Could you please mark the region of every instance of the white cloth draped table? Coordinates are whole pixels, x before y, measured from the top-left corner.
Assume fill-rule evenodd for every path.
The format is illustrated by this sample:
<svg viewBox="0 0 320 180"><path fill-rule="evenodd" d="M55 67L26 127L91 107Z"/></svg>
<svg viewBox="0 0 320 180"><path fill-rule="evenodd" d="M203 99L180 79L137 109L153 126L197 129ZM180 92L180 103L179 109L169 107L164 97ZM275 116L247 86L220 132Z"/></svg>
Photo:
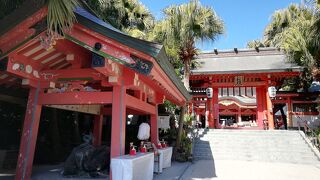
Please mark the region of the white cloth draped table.
<svg viewBox="0 0 320 180"><path fill-rule="evenodd" d="M165 147L167 148L159 149L158 148L159 155L160 153L159 159L160 163L159 161L159 167L160 165L159 169L156 165L154 168L154 171L157 172L162 173L162 169L165 168L171 167L171 161L173 148L171 147Z"/></svg>
<svg viewBox="0 0 320 180"><path fill-rule="evenodd" d="M137 155L133 156L128 155L117 157L111 159L111 163L112 179L115 180L151 180L153 179L154 159L154 153L137 153Z"/></svg>

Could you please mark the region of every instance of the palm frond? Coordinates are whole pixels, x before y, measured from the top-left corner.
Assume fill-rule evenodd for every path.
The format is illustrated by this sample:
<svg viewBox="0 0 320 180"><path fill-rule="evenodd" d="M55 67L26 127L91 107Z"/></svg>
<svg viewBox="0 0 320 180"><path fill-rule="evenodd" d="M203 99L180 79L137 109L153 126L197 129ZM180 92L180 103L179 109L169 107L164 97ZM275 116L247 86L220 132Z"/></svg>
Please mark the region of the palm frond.
<svg viewBox="0 0 320 180"><path fill-rule="evenodd" d="M65 32L71 28L76 19L74 12L74 10L79 4L77 0L49 0L48 7L48 14L47 18L48 26L48 34L53 35L57 33L61 35L64 35L64 31Z"/></svg>

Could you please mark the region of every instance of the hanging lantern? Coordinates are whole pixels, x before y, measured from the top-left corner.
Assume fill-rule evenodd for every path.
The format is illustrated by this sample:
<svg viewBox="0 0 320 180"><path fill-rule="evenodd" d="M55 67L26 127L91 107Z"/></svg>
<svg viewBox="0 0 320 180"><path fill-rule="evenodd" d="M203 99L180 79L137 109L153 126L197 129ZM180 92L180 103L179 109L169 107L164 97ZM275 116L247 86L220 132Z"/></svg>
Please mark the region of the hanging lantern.
<svg viewBox="0 0 320 180"><path fill-rule="evenodd" d="M275 87L273 86L272 86L268 88L268 93L270 98L272 98L276 97L276 93L277 91Z"/></svg>
<svg viewBox="0 0 320 180"><path fill-rule="evenodd" d="M212 98L213 96L213 89L211 88L207 88L206 90L206 94L208 98Z"/></svg>

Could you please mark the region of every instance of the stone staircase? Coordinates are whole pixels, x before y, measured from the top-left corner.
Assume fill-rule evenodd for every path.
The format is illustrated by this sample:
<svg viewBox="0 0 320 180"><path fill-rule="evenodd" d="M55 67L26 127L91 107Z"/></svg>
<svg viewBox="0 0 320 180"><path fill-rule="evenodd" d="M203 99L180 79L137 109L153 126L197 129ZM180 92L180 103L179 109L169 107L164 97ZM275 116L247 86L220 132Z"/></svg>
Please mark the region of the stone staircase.
<svg viewBox="0 0 320 180"><path fill-rule="evenodd" d="M257 130L230 130L217 129L213 130L204 130L198 139L194 141L193 156L195 160L235 160L254 161L277 162L311 164L320 163L319 159L309 146L299 131L269 130L271 131Z"/></svg>

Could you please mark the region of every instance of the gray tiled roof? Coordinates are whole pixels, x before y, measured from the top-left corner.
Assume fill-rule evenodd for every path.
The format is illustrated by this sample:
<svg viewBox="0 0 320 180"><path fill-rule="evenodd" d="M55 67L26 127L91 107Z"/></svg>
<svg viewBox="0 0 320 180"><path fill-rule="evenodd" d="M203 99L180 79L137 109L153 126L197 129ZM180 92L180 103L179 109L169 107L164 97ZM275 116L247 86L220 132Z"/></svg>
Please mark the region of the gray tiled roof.
<svg viewBox="0 0 320 180"><path fill-rule="evenodd" d="M93 15L85 9L77 7L76 11L77 22L82 25L92 30L123 44L124 44L132 48L140 51L151 56L156 60L159 65L171 80L176 87L186 99L187 101L192 98L189 93L181 81L176 74L174 69L172 65L169 61L164 49L163 45L139 39L129 36L113 27L108 23L101 20Z"/></svg>
<svg viewBox="0 0 320 180"><path fill-rule="evenodd" d="M273 72L277 72L300 71L301 67L294 64L288 62L284 53L274 48L263 48L258 50L259 52L254 49L238 50L238 54L233 51L224 51L216 53L212 52L208 53L203 53L197 56L196 60L201 64L196 69L192 70L192 74L229 74L246 73L250 72L254 73Z"/></svg>

